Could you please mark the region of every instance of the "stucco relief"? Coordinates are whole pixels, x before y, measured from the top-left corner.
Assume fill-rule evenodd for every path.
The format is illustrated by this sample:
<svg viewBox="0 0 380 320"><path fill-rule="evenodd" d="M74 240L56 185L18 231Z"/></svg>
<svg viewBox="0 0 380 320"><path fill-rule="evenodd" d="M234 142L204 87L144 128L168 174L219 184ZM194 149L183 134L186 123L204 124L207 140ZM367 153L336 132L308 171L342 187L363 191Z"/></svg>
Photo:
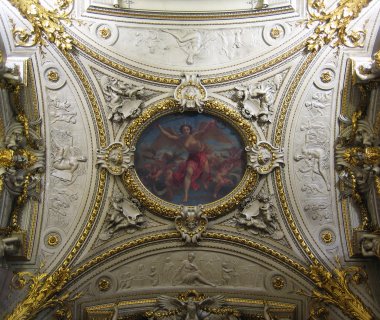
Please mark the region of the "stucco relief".
<svg viewBox="0 0 380 320"><path fill-rule="evenodd" d="M299 121L295 135L294 167L296 174L296 178L299 183L300 198L302 202L302 208L312 223L324 224L332 221L331 213L330 196L331 185L330 178L331 170L329 162L330 156L330 131L329 120L331 107L332 90L327 91L315 90L306 99L303 104L302 116Z"/></svg>
<svg viewBox="0 0 380 320"><path fill-rule="evenodd" d="M69 226L70 221L71 217L70 213L72 212L77 205L78 197L78 193L76 192L62 190L54 188L51 192L49 198L49 206L47 226L57 226L63 229Z"/></svg>
<svg viewBox="0 0 380 320"><path fill-rule="evenodd" d="M131 289L140 287L163 286L186 286L195 287L204 286L209 287L222 286L260 288L264 288L266 283L266 275L269 270L257 264L250 263L222 254L218 254L210 252L193 252L179 252L161 256L159 255L151 258L129 263L128 266L120 267L116 272L119 274L118 279L118 291L125 291Z"/></svg>
<svg viewBox="0 0 380 320"><path fill-rule="evenodd" d="M53 129L51 132L52 160L51 158L52 180L59 185L63 185L67 186L70 185L76 181L77 177L83 175L86 171L86 166L87 158L79 146L79 143L75 141L74 136L68 131Z"/></svg>
<svg viewBox="0 0 380 320"><path fill-rule="evenodd" d="M110 239L114 234L122 232L127 233L133 233L146 227L145 221L146 221L145 217L140 209L140 203L135 199L129 199L125 197L121 194L117 194L112 197L111 204L109 209L107 215L102 231L99 236L99 239L104 241Z"/></svg>
<svg viewBox="0 0 380 320"><path fill-rule="evenodd" d="M72 105L67 99L62 99L57 96L51 95L50 97L49 95L49 100L48 104L50 111L51 123L60 122L65 122L68 124L75 124L77 120L76 117L77 117L77 113Z"/></svg>
<svg viewBox="0 0 380 320"><path fill-rule="evenodd" d="M236 85L233 91L228 91L222 94L237 103L237 107L243 117L244 117L259 125L265 134L268 132L268 126L272 123L275 112L276 111L274 105L279 91L283 82L283 80L286 75L286 71L277 74L276 75L268 79L259 82L243 83Z"/></svg>
<svg viewBox="0 0 380 320"><path fill-rule="evenodd" d="M143 104L141 97L145 94L143 86L137 86L133 85L121 80L108 76L103 75L100 79L100 83L105 99L107 103L108 110L108 114L107 118L113 122L121 122L128 119L132 118L136 118L141 112L141 108Z"/></svg>
<svg viewBox="0 0 380 320"><path fill-rule="evenodd" d="M184 28L180 29L168 28L157 29L131 28L127 32L123 32L124 27L119 27L119 39L113 46L121 52L128 55L128 58L146 63L150 65L168 66L168 60L172 66L202 66L219 64L231 62L237 59L245 58L253 52L258 54L264 52L268 45L263 39L262 31L263 27L236 28L230 29L216 29ZM127 53L124 51L124 43L131 44Z"/></svg>
<svg viewBox="0 0 380 320"><path fill-rule="evenodd" d="M235 221L237 229L245 229L255 235L259 235L263 237L270 237L276 240L283 239L284 235L277 220L278 211L272 200L272 196L266 191L262 191L258 196L247 198L241 205L235 216Z"/></svg>

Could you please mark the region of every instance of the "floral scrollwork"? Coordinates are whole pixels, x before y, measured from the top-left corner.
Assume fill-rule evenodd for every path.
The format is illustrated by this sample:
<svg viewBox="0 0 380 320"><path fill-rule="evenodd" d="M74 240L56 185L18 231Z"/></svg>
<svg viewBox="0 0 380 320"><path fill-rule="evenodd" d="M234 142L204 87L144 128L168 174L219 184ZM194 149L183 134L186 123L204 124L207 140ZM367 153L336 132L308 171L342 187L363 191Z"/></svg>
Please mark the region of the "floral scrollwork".
<svg viewBox="0 0 380 320"><path fill-rule="evenodd" d="M205 216L202 216L203 205L199 205L194 207L192 206L181 206L181 215L176 217L175 221L176 229L180 232L183 239L187 244L191 243L196 244L201 238L202 233L206 231L208 220Z"/></svg>
<svg viewBox="0 0 380 320"><path fill-rule="evenodd" d="M319 302L331 304L337 306L346 315L352 319L363 320L371 320L375 319L373 314L363 303L350 289L349 284L351 283L360 284L362 280L366 279L367 275L362 268L355 266L344 268L343 269L338 260L338 267L331 272L327 270L321 265L311 265L309 277L314 281L319 290L313 290L312 295L313 300Z"/></svg>
<svg viewBox="0 0 380 320"><path fill-rule="evenodd" d="M41 311L47 308L59 306L58 314L63 312L63 308L67 319L72 319L71 311L65 306L68 302L78 298L81 295L76 295L73 299L69 299L70 293L68 292L60 296L58 295L70 278L70 270L67 268L61 268L51 274L39 273L35 275L29 272L21 272L15 275L15 278L11 281L17 284L17 289L22 289L29 283L29 291L25 299L17 305L13 312L5 317L6 320L19 320L30 319L36 316Z"/></svg>
<svg viewBox="0 0 380 320"><path fill-rule="evenodd" d="M318 24L313 33L307 40L307 49L310 51L318 51L325 45L331 43L331 45L335 47L342 44L351 47L359 47L363 46L365 35L365 30L347 30L349 25L354 19L358 17L362 9L368 5L371 0L344 0L340 1L337 7L329 12L325 12L325 2L322 0L308 0L310 18L307 24L310 27L313 23L317 22Z"/></svg>
<svg viewBox="0 0 380 320"><path fill-rule="evenodd" d="M41 5L39 0L10 0L9 2L18 9L22 16L32 25L32 29L30 32L25 29L16 27L14 23L12 33L18 47L19 46L30 47L38 44L42 46L46 44L45 40L55 44L61 51L67 51L72 49L72 37L66 33L62 22L66 23L70 26L71 20L69 17L69 12L66 10L72 2L72 0L60 0L59 3L58 9L50 10Z"/></svg>

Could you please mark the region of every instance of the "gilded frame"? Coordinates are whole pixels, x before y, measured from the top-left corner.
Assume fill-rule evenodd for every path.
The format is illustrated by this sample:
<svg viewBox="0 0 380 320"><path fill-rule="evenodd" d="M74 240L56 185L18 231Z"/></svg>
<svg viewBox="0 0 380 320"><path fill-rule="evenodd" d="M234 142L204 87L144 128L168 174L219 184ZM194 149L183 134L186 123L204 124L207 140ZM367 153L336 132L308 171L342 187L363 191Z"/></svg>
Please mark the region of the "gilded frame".
<svg viewBox="0 0 380 320"><path fill-rule="evenodd" d="M135 168L131 167L123 174L122 178L123 184L132 198L137 199L144 208L156 214L169 218L175 218L181 213L181 205L168 202L159 198L150 192L143 184L138 177ZM251 167L246 165L244 174L240 182L230 194L216 201L209 203L203 205L203 214L210 218L218 217L237 208L239 204L253 192L258 182L258 173ZM122 135L124 144L129 148L134 148L142 132L154 121L163 116L175 113L179 113L183 112L183 107L178 102L173 99L164 99L148 107L139 117L135 119L127 126ZM223 120L233 127L241 137L245 148L254 146L257 141L257 136L252 124L237 111L219 100L209 100L204 103L203 112L214 116ZM184 111L185 112L195 112L193 111Z"/></svg>

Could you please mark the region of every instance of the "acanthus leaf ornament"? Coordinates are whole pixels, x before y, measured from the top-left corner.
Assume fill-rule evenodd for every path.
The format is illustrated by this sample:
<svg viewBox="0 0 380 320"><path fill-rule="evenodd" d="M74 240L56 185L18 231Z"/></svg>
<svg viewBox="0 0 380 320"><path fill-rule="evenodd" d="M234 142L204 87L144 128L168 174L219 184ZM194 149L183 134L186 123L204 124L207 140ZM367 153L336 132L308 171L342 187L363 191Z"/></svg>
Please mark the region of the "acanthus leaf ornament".
<svg viewBox="0 0 380 320"><path fill-rule="evenodd" d="M58 306L65 307L66 302L68 302L70 293L66 293L59 297L58 295L69 280L70 276L70 270L66 268L60 268L52 274L38 273L35 275L29 272L21 272L16 275L16 279L11 280L18 284L18 289L22 289L26 284L30 284L28 293L25 299L17 305L13 312L5 317L5 320L18 320L31 319L44 309ZM71 312L69 309L65 309L67 319L72 319Z"/></svg>
<svg viewBox="0 0 380 320"><path fill-rule="evenodd" d="M371 320L375 319L373 314L351 290L349 286L351 282L358 284L368 276L365 273L360 267L354 266L343 268L337 259L338 267L331 272L320 265L311 265L309 276L314 282L318 288L318 290L313 290L312 295L313 300L334 305L340 309L343 313L352 319L361 320Z"/></svg>
<svg viewBox="0 0 380 320"><path fill-rule="evenodd" d="M365 31L361 30L356 31L352 30L348 30L348 26L354 19L358 17L363 8L367 6L371 0L343 0L339 1L338 6L329 12L325 12L325 5L324 1L318 0L308 0L310 18L307 24L310 27L316 21L318 24L313 33L307 40L307 50L312 51L318 51L325 45L330 44L334 47L341 45L352 47L359 47L363 46Z"/></svg>
<svg viewBox="0 0 380 320"><path fill-rule="evenodd" d="M12 33L18 47L19 46L30 47L38 44L42 46L46 44L45 40L55 44L61 51L68 51L72 49L73 38L66 32L62 22L66 22L70 26L71 22L68 11L65 11L73 1L71 0L60 0L58 9L53 10L49 10L42 5L39 0L8 0L12 5L19 10L20 14L32 25L32 29L30 32L25 29L16 27L14 23Z"/></svg>

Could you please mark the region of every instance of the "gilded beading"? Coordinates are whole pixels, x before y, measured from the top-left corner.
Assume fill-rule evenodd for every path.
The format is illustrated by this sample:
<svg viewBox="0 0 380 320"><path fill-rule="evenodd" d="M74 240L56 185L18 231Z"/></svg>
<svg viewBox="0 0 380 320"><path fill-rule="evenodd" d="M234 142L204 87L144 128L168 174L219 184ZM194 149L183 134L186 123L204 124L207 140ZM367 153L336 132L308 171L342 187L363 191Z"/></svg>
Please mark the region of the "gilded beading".
<svg viewBox="0 0 380 320"><path fill-rule="evenodd" d="M151 75L135 70L129 68L116 62L111 60L99 53L90 49L89 47L78 41L74 39L73 43L77 49L79 49L98 61L114 69L122 72L127 75L140 79L164 84L179 85L181 81L178 79L170 78L159 76Z"/></svg>
<svg viewBox="0 0 380 320"><path fill-rule="evenodd" d="M13 25L12 33L17 45L27 47L33 46L37 44L42 45L46 45L45 40L55 44L60 50L65 51L72 49L72 37L66 33L62 21L70 25L71 23L68 12L64 11L65 6L59 6L58 9L50 10L41 5L39 0L8 0L12 5L18 9L23 18L25 18L32 25L32 29L29 33L26 29L18 28L14 25Z"/></svg>
<svg viewBox="0 0 380 320"><path fill-rule="evenodd" d="M93 90L88 80L84 74L78 63L70 53L64 52L65 56L77 74L85 90L93 110L97 126L99 137L99 145L104 148L107 144L107 139L105 131L105 127L99 106ZM68 256L65 259L62 265L64 268L68 267L76 256L90 232L100 209L107 177L105 169L99 170L99 178L98 189L96 194L94 206L91 213L88 221L83 232Z"/></svg>
<svg viewBox="0 0 380 320"><path fill-rule="evenodd" d="M287 59L296 54L304 49L306 42L304 41L294 47L290 50L271 60L263 64L253 68L234 74L230 75L204 79L202 80L202 84L207 85L217 84L222 83L235 81L243 78L251 76L257 73L265 70L285 61Z"/></svg>
<svg viewBox="0 0 380 320"><path fill-rule="evenodd" d="M78 63L73 56L69 52L64 52L65 56L77 74L80 80L82 85L83 85L89 100L94 113L98 131L99 137L99 143L101 147L105 148L107 144L107 140L105 131L105 127L99 105L98 105L96 97L94 93L95 91L91 86L88 80L83 71L80 67Z"/></svg>
<svg viewBox="0 0 380 320"><path fill-rule="evenodd" d="M130 18L147 19L171 20L188 21L196 20L197 21L202 20L211 21L209 20L230 19L235 19L250 18L258 16L277 15L289 13L293 13L295 9L290 6L284 6L277 8L267 8L264 10L240 10L236 12L232 11L228 12L222 12L203 14L205 13L193 15L195 14L178 13L179 12L168 15L163 13L164 14L160 14L155 12L147 12L144 10L141 11L137 10L112 10L105 8L101 8L94 6L90 6L87 10L89 13L104 14L112 16L118 16Z"/></svg>
<svg viewBox="0 0 380 320"><path fill-rule="evenodd" d="M142 206L155 213L171 218L175 218L180 213L180 206L168 203L161 200L150 193L148 193L139 180L134 169L130 167L123 175L123 183L133 198L139 199ZM182 111L181 105L172 99L167 99L158 102L154 105L146 109L138 118L134 119L126 129L124 133L124 144L129 148L134 147L143 129L153 121L163 115ZM257 182L258 176L253 168L247 167L241 183L237 190L227 197L213 204L204 206L203 215L209 217L215 217L232 210L237 207L239 203L247 197L252 191ZM215 100L207 100L204 105L204 110L208 113L216 115L227 121L239 131L247 147L252 147L257 141L256 134L250 122L245 119L235 110L226 106L225 104Z"/></svg>
<svg viewBox="0 0 380 320"><path fill-rule="evenodd" d="M129 241L107 251L79 266L71 273L70 280L72 281L79 277L90 269L118 254L122 252L136 247L145 244L162 240L175 239L180 240L181 236L180 233L175 231L176 232L169 232L150 235ZM236 243L255 249L273 257L296 270L305 276L309 276L309 269L285 255L270 248L264 245L245 238L216 232L207 232L203 234L204 239L212 240L213 239Z"/></svg>
<svg viewBox="0 0 380 320"><path fill-rule="evenodd" d="M94 206L84 230L73 248L68 256L67 256L62 264L62 267L66 268L70 265L84 243L88 236L93 226L100 209L104 193L107 177L106 170L102 169L99 174L98 189L96 194Z"/></svg>
<svg viewBox="0 0 380 320"><path fill-rule="evenodd" d="M365 34L364 30L356 31L351 31L347 30L349 25L354 19L358 17L363 8L367 6L371 0L341 0L336 8L327 13L325 10L325 4L323 0L308 0L310 18L307 24L310 27L315 21L319 25L315 28L314 33L307 41L307 49L310 51L318 51L325 45L330 44L335 47L343 44L350 47L354 47L363 46Z"/></svg>
<svg viewBox="0 0 380 320"><path fill-rule="evenodd" d="M180 239L180 234L176 231L174 232L169 232L151 235L146 236L126 242L119 246L115 248L113 248L94 258L82 265L75 269L71 275L71 281L78 277L83 273L90 269L98 264L103 262L115 255L120 253L126 250L131 249L137 246L151 242L168 239L176 239L174 238Z"/></svg>
<svg viewBox="0 0 380 320"><path fill-rule="evenodd" d="M129 68L109 59L80 42L74 39L73 44L79 49L98 61L112 68L130 76L144 80L163 84L178 85L182 82L180 79L169 78L160 76L151 75L135 70ZM204 79L200 82L205 85L210 85L239 80L239 79L251 76L259 72L263 71L280 63L303 50L307 42L305 41L298 45L297 45L290 50L271 60L261 65L244 71L239 73L230 75Z"/></svg>
<svg viewBox="0 0 380 320"><path fill-rule="evenodd" d="M352 61L351 62L347 62L346 66L346 74L342 94L342 99L341 114L348 114L348 108L349 96L350 89L352 85L352 76L347 76L352 74L353 70ZM352 245L352 241L350 241L350 236L352 232L350 222L350 216L348 208L348 199L342 198L342 211L344 224L345 234L347 238L347 245L350 256L352 256L354 251ZM339 185L340 190L342 190L344 183L340 180ZM338 131L342 131L344 125L342 122Z"/></svg>
<svg viewBox="0 0 380 320"><path fill-rule="evenodd" d="M282 144L282 139L284 132L284 128L287 112L294 95L295 94L299 83L304 74L309 66L316 55L315 51L314 53L309 54L295 76L286 95L282 104L280 112L279 119L276 125L275 137L275 141L276 145L281 146ZM311 251L307 244L304 240L300 232L297 227L292 214L289 208L287 201L284 187L281 176L281 171L278 167L275 170L275 179L283 211L290 227L294 235L304 251L314 264L319 264L318 260Z"/></svg>

